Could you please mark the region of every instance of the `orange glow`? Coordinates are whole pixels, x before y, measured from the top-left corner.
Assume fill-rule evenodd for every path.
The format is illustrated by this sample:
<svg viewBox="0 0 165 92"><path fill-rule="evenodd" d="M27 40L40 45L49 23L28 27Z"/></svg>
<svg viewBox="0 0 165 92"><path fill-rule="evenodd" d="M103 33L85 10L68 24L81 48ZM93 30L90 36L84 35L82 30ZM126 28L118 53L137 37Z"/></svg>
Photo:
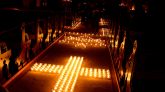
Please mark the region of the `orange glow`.
<svg viewBox="0 0 165 92"><path fill-rule="evenodd" d="M123 76L123 70L120 71L121 76Z"/></svg>
<svg viewBox="0 0 165 92"><path fill-rule="evenodd" d="M101 69L98 69L98 77L101 78Z"/></svg>
<svg viewBox="0 0 165 92"><path fill-rule="evenodd" d="M127 81L130 81L131 77L131 73L129 72L127 75Z"/></svg>
<svg viewBox="0 0 165 92"><path fill-rule="evenodd" d="M81 23L82 22L78 22L77 24L72 25L72 29L75 29L79 27Z"/></svg>
<svg viewBox="0 0 165 92"><path fill-rule="evenodd" d="M107 77L109 80L110 76L110 71L109 70L105 71L107 72Z"/></svg>
<svg viewBox="0 0 165 92"><path fill-rule="evenodd" d="M52 92L73 92L74 90L75 85L77 80L80 74L80 76L81 76L93 78L97 78L110 79L110 70L108 69L92 68L82 67L83 59L83 57L71 56L70 57L67 64L65 66L61 65L54 65L50 64L36 63L31 67L31 71L47 72L50 73L60 73L59 79L57 80L56 84L52 90Z"/></svg>
<svg viewBox="0 0 165 92"><path fill-rule="evenodd" d="M74 56L73 60L71 56L67 64L64 69L63 69L61 74L53 90L53 92L62 92L60 91L65 92L63 91L68 92L69 90L72 91L74 90L74 87L78 77L79 72L80 74L80 69L83 61L83 57L78 57Z"/></svg>
<svg viewBox="0 0 165 92"><path fill-rule="evenodd" d="M90 47L106 47L105 40L104 40L97 38L93 38L93 36L94 34L79 33L72 32L74 33L69 32L67 33L66 31L64 39L60 40L59 43L62 44L66 44L71 46L83 48ZM70 35L67 35L68 34Z"/></svg>
<svg viewBox="0 0 165 92"><path fill-rule="evenodd" d="M87 76L88 74L88 68L86 68L85 71L84 76Z"/></svg>
<svg viewBox="0 0 165 92"><path fill-rule="evenodd" d="M83 68L81 68L80 76L82 76L84 72L85 69Z"/></svg>
<svg viewBox="0 0 165 92"><path fill-rule="evenodd" d="M107 78L106 77L105 69L102 69L102 74L103 78Z"/></svg>
<svg viewBox="0 0 165 92"><path fill-rule="evenodd" d="M60 83L64 76L64 74L67 70L71 62L72 58L72 55L69 59L67 64L63 70L54 88L54 90L58 90L57 89ZM73 64L75 59L77 58L75 56L72 63Z"/></svg>
<svg viewBox="0 0 165 92"><path fill-rule="evenodd" d="M97 75L97 69L95 67L94 72L94 76L96 79Z"/></svg>
<svg viewBox="0 0 165 92"><path fill-rule="evenodd" d="M93 71L93 70L94 69L90 68L89 76L92 77Z"/></svg>
<svg viewBox="0 0 165 92"><path fill-rule="evenodd" d="M109 79L110 77L110 71L107 69L94 68L90 68L82 67L80 70L79 76L80 75L81 76L95 78L105 78ZM36 63L31 67L31 71L47 72L52 73L61 73L62 70L63 72L64 66L62 65L57 65L45 64L39 63L41 64ZM73 66L73 64L70 65ZM74 62L74 57L73 60ZM69 61L70 63L70 60ZM122 71L121 72L122 74Z"/></svg>
<svg viewBox="0 0 165 92"><path fill-rule="evenodd" d="M108 25L108 23L105 19L101 18L100 17L99 25L103 26L104 25Z"/></svg>
<svg viewBox="0 0 165 92"><path fill-rule="evenodd" d="M134 4L131 8L131 10L135 10L135 6Z"/></svg>

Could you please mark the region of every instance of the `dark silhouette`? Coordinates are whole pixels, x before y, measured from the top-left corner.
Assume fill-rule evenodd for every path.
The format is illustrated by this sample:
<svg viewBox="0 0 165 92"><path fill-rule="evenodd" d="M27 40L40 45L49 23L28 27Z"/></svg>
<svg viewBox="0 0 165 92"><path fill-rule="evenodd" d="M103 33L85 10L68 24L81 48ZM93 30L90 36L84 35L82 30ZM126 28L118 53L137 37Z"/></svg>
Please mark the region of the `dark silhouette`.
<svg viewBox="0 0 165 92"><path fill-rule="evenodd" d="M23 68L23 65L24 61L22 59L20 62L21 67Z"/></svg>
<svg viewBox="0 0 165 92"><path fill-rule="evenodd" d="M9 66L9 72L12 76L13 75L18 71L18 67L17 63L16 63L14 58L12 57L8 58L10 59Z"/></svg>
<svg viewBox="0 0 165 92"><path fill-rule="evenodd" d="M10 57L9 60L10 60L9 63L9 73L12 75L14 75L14 70L13 63L14 61L12 57Z"/></svg>
<svg viewBox="0 0 165 92"><path fill-rule="evenodd" d="M32 58L33 60L34 54L32 48L30 48L29 52L30 56L29 54L31 60Z"/></svg>
<svg viewBox="0 0 165 92"><path fill-rule="evenodd" d="M14 69L15 73L18 72L18 63L16 61L14 65L15 65L15 71Z"/></svg>
<svg viewBox="0 0 165 92"><path fill-rule="evenodd" d="M33 47L34 47L36 42L34 41L36 40L31 40L30 49L29 50L29 54L30 60L32 60L34 56L35 55L33 51Z"/></svg>
<svg viewBox="0 0 165 92"><path fill-rule="evenodd" d="M4 60L3 63L2 72L3 78L8 79L8 68L6 62L6 60Z"/></svg>

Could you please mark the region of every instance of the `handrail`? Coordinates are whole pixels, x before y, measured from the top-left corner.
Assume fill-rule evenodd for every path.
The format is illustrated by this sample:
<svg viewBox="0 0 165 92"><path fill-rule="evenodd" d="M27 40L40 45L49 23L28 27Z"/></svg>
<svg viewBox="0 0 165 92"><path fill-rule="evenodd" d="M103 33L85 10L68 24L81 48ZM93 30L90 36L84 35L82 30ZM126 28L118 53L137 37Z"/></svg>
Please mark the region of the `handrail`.
<svg viewBox="0 0 165 92"><path fill-rule="evenodd" d="M38 55L27 64L13 76L7 81L2 85L2 86L6 88L14 81L22 74L24 73L22 72L26 72L24 71L28 70L29 67L38 59L51 47L61 39L64 35L65 34L62 35L56 40L45 49L40 53L38 54L40 55Z"/></svg>

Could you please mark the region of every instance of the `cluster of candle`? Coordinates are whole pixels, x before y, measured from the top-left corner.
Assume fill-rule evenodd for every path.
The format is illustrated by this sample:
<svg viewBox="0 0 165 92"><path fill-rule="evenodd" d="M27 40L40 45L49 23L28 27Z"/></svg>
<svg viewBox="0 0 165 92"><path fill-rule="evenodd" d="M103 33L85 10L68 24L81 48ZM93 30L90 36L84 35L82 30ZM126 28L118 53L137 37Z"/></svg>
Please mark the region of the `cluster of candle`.
<svg viewBox="0 0 165 92"><path fill-rule="evenodd" d="M96 78L105 78L110 79L110 71L107 69L93 68L95 69L91 68L83 68L85 67L81 68L80 75L81 76L89 77Z"/></svg>
<svg viewBox="0 0 165 92"><path fill-rule="evenodd" d="M84 36L97 37L103 37L103 35L102 34L98 34L94 35L93 33L85 33L73 32L65 32L66 35L79 36Z"/></svg>
<svg viewBox="0 0 165 92"><path fill-rule="evenodd" d="M110 79L110 73L109 69L94 68L88 68L82 67L79 74L81 76L95 78L105 78ZM45 72L54 73L61 73L62 70L63 72L64 66L62 65L56 65L48 64L38 63L40 64L36 63L31 67L32 72L33 71Z"/></svg>
<svg viewBox="0 0 165 92"><path fill-rule="evenodd" d="M31 71L36 71L45 72L56 73L60 73L63 69L64 66L60 65L56 65L46 64L40 63L36 63L31 67Z"/></svg>
<svg viewBox="0 0 165 92"><path fill-rule="evenodd" d="M93 38L89 36L85 35L82 35L78 36L65 36L64 39L60 40L59 43L63 43L75 46L76 47L85 47L83 48L90 47L106 47L105 40L104 40L97 38Z"/></svg>
<svg viewBox="0 0 165 92"><path fill-rule="evenodd" d="M98 33L102 35L100 36L109 37L110 33L110 29L108 28L100 28Z"/></svg>
<svg viewBox="0 0 165 92"><path fill-rule="evenodd" d="M83 59L83 57L75 56L70 56L70 57L67 64L65 66L61 65L57 65L42 63L36 63L31 67L31 71L38 71L43 72L56 73L60 74L59 78L56 83L56 84L52 90L52 92L73 92L74 90L75 85L79 75L81 76L93 78L97 78L110 79L110 70L107 69L93 68L82 67Z"/></svg>
<svg viewBox="0 0 165 92"><path fill-rule="evenodd" d="M104 20L106 19L101 18L99 22L99 25L108 25L108 21Z"/></svg>
<svg viewBox="0 0 165 92"><path fill-rule="evenodd" d="M93 32L92 34L90 33L85 33L73 32L65 32L67 36L68 35L81 36L94 36Z"/></svg>
<svg viewBox="0 0 165 92"><path fill-rule="evenodd" d="M59 78L53 90L53 92L66 92L70 91L68 92L73 92L76 81L77 81L78 75L80 71L81 66L83 61L83 57L78 57L74 56L73 58L72 55L69 59L68 63L66 65L62 71L62 73L61 73Z"/></svg>

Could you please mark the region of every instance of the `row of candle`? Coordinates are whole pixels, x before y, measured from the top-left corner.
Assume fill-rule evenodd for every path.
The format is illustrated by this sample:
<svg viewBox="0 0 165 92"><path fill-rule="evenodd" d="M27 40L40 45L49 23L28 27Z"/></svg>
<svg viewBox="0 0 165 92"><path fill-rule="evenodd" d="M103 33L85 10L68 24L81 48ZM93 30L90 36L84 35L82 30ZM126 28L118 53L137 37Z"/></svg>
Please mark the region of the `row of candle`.
<svg viewBox="0 0 165 92"><path fill-rule="evenodd" d="M74 56L73 58L71 57L70 57L69 61L66 65L61 74L53 90L53 92L66 92L70 91L68 92L73 92L75 84L77 80L78 76L77 73L78 75L83 61L83 57L78 57Z"/></svg>
<svg viewBox="0 0 165 92"><path fill-rule="evenodd" d="M85 33L73 32L65 32L66 35L70 35L79 36L84 36L97 37L104 37L104 35L100 34L96 34L96 35L92 33Z"/></svg>
<svg viewBox="0 0 165 92"><path fill-rule="evenodd" d="M110 71L107 69L93 68L88 68L82 67L81 69L80 76L83 76L95 78L105 78L110 79Z"/></svg>
<svg viewBox="0 0 165 92"><path fill-rule="evenodd" d="M73 32L65 32L66 34L73 35L77 35L81 36L79 35L90 36L94 36L94 34L89 33L85 33Z"/></svg>

